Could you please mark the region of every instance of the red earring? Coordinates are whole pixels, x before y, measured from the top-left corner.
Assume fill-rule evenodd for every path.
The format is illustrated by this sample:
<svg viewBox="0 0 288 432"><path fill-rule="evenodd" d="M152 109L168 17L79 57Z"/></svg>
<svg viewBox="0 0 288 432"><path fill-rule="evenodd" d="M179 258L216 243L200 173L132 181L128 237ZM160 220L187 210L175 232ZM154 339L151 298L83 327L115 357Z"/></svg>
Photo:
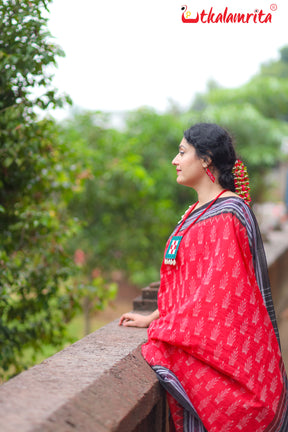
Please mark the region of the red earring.
<svg viewBox="0 0 288 432"><path fill-rule="evenodd" d="M213 174L211 172L207 166L206 171L206 172L209 177L213 183L215 182L215 178Z"/></svg>

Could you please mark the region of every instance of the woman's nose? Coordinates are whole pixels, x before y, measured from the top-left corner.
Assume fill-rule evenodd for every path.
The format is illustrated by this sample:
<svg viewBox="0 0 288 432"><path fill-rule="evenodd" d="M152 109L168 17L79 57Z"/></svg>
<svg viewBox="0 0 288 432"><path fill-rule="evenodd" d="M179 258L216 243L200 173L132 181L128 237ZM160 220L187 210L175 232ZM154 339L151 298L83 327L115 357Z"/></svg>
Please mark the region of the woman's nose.
<svg viewBox="0 0 288 432"><path fill-rule="evenodd" d="M176 155L172 161L172 165L177 165L177 161L178 155Z"/></svg>

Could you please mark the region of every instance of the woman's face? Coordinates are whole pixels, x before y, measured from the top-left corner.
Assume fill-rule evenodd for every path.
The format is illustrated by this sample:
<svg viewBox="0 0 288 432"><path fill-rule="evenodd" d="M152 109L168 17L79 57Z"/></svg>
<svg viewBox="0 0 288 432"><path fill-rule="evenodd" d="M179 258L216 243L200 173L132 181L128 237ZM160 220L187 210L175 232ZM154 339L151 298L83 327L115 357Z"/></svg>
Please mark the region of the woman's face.
<svg viewBox="0 0 288 432"><path fill-rule="evenodd" d="M176 168L177 174L177 183L194 188L206 175L204 168L204 161L197 156L195 148L187 142L185 138L183 138L179 146L179 152L173 160L172 163Z"/></svg>

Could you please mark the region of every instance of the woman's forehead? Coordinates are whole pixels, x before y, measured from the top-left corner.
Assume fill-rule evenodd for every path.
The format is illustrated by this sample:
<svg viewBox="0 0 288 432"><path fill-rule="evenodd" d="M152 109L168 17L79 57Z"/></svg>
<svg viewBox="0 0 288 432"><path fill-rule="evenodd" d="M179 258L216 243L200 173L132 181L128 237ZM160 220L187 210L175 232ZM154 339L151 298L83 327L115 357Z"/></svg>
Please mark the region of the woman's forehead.
<svg viewBox="0 0 288 432"><path fill-rule="evenodd" d="M185 138L186 137L183 137L179 145L179 147L182 146L182 147L186 147L186 149L189 145L189 144Z"/></svg>

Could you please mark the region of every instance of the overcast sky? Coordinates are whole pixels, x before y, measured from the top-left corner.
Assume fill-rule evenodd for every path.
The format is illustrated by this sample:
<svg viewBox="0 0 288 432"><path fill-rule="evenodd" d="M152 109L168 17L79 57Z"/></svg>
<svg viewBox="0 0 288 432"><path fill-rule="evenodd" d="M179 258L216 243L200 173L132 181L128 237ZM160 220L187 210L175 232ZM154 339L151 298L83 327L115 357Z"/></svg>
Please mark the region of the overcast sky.
<svg viewBox="0 0 288 432"><path fill-rule="evenodd" d="M111 0L107 1L93 0L55 0L50 9L49 29L66 54L66 58L59 59L54 81L54 85L71 96L76 106L92 110L115 111L130 110L145 105L164 111L171 98L183 108L188 107L196 92L205 90L207 81L212 78L224 87L236 87L248 81L259 69L260 64L271 59L276 59L280 48L288 43L287 30L288 0L271 1L263 0L188 0ZM194 24L181 23L182 4L187 4L187 10L191 11L191 18L204 9L208 12L212 6L216 14L223 12L226 6L231 13L250 13L262 9L265 14L272 13L272 23ZM269 7L276 4L277 10L272 12Z"/></svg>

